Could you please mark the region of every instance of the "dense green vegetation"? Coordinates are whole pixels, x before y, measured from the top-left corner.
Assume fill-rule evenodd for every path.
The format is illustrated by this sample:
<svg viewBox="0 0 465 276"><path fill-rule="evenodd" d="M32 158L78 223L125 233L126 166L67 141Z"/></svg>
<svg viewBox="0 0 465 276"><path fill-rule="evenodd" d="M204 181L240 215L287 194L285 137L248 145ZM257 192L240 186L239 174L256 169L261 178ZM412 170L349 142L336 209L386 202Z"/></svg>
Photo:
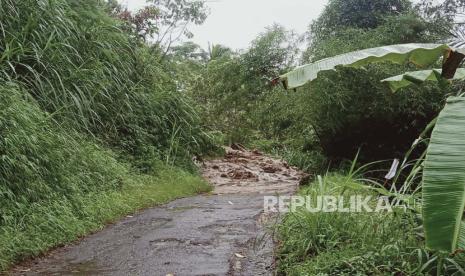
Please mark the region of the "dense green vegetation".
<svg viewBox="0 0 465 276"><path fill-rule="evenodd" d="M452 88L444 88L437 84L430 83L407 88L409 93L390 93L389 87L379 80L413 69L413 65L400 65L386 64L370 65L357 70L345 69L325 73L313 83L295 91L285 91L281 87L269 85L272 79L296 65L359 49L399 43L416 43L437 42L449 36L450 21L441 20L428 21L420 11L424 11L408 1L394 1L396 5L389 1L377 1L372 5L372 1L331 1L323 13L310 27L307 36L308 46L300 59L299 46L303 38L278 26L271 26L255 40L246 51L238 52L224 51L224 55L194 61L202 68L186 87L203 108L202 114L210 129L219 130L224 134L227 142L239 142L256 146L288 156L290 161L313 172L326 169L329 164L336 167L346 159L351 159L361 147L360 161L367 162L397 158L401 158L424 128L438 113L444 105L444 97ZM361 10L357 13L351 12L354 7ZM346 20L352 20L352 24L347 24Z"/></svg>
<svg viewBox="0 0 465 276"><path fill-rule="evenodd" d="M404 43L439 43L450 37L454 15L459 10L461 3L450 1L441 6L431 7L429 3L414 4L408 1L335 1L330 1L320 18L310 25L308 36L308 46L299 61L297 53L299 37L277 26L268 29L255 40L247 51L235 53L228 50L220 57L202 59L196 63L206 72L197 74L188 90L203 107L202 114L210 129L221 131L226 142L240 142L278 154L311 173L320 173L327 169L334 170L340 169L359 152L358 164L386 160L372 165L366 176L380 178L386 174L393 158L403 159L406 154L408 167L401 170L393 181L383 179L379 180L386 188L384 192L394 197L420 200L422 161L428 140L424 140L411 150L412 144L421 134L428 137L430 132L422 133L444 107L446 96L461 91L461 82L449 87L443 82L423 83L403 89L402 93L392 93L390 87L380 80L416 69L415 61L403 64L382 63L366 65L359 69L345 68L323 72L311 83L294 91L286 91L279 87L271 86L270 81L281 72L286 72L299 63L311 62L359 49ZM460 250L447 257L428 250L423 242L423 237L409 231L422 227L422 222L417 220L422 208L404 214L411 223L407 224L394 213L379 217L366 215L342 216L331 214L312 214L302 211L300 215L290 214L280 230L282 242L280 271L284 274L306 275L365 274L386 274L397 273L411 275L435 273L461 273L463 255ZM335 230L325 244L319 249L318 244L329 228ZM450 208L455 219L464 208L458 205ZM439 217L446 207L439 203L431 208L440 208L436 213ZM455 196L457 204L461 203L462 195L458 190ZM384 234L393 236L378 236L375 230L381 227ZM432 64L428 62L424 66L440 67L440 63ZM450 159L437 166L452 165ZM357 237L373 236L372 241ZM372 180L361 181L372 184Z"/></svg>
<svg viewBox="0 0 465 276"><path fill-rule="evenodd" d="M412 212L404 212L403 207L399 207L392 213L311 213L302 208L296 212L288 215L279 229L281 240L279 273L285 275L431 275L436 273L437 259L432 253L425 249L421 227L421 220L418 215ZM377 195L366 187L361 181L357 180L356 175L331 174L324 177L320 182L316 181L310 186L301 190L300 195L309 195L314 199L319 195L349 196L354 195ZM461 267L465 265L463 257L460 256L454 260L449 258L444 264L443 275L462 275Z"/></svg>
<svg viewBox="0 0 465 276"><path fill-rule="evenodd" d="M465 228L464 220L465 206L465 187L463 181L463 154L461 133L463 129L463 101L460 90L456 89L458 97L451 97L452 91L448 90L446 79L461 80L461 68L456 78L456 71L465 57L461 49L449 48L450 46L439 44L410 44L375 48L345 54L321 60L297 69L280 77L286 87L295 88L318 78L318 74L328 70L337 69L337 65L360 67L366 63L390 60L404 64L408 55L408 62L420 67L431 66L436 58L443 57L442 69L420 71L434 78L441 86L438 95L447 97L447 104L439 115L437 120L430 119L431 123L424 130L406 155L404 162L411 158L417 142L433 128L428 147L412 167L410 174L399 182L400 173L396 172L393 183L389 183L390 177L386 176L386 182L382 185L366 179L361 181L382 195L389 195L392 202L408 203L417 202L416 206L404 209L402 215L411 217L410 222L420 218L419 222L412 225L403 225L403 232L416 229L421 231L421 238L407 247L395 245L397 251L393 256L382 254L386 245L390 249L400 237L391 240L387 237L373 248L379 249L375 253L370 249L371 239L365 239L371 234L371 229L353 229L353 225L358 225L365 220L362 216L342 227L338 228L340 214L330 214L331 225L327 228L336 227L336 234L329 239L330 244L342 244L350 240L349 247L355 245L351 253L338 255L325 259L325 252L312 253L321 237L325 237L327 233L318 234L308 239L309 244L304 251L295 249L292 245L303 238L297 233L289 230L296 226L305 227L303 221L309 221L307 232L311 232L315 226L320 227L321 212L315 215L303 210L302 216L288 215L282 227L281 236L284 242L281 254L284 261L280 264L284 274L339 274L387 274L396 273L411 275L463 275L464 259L463 252ZM388 220L388 233L395 235L398 225L393 219L400 215L393 213L376 222L374 228L378 230ZM334 185L336 189L343 187L339 195L345 194L353 188L346 185L354 175L351 170L344 183L340 181ZM403 87L413 83L424 83L428 78L410 77L410 73L399 76L407 82ZM364 237L360 242L355 238L346 236L343 230L347 229ZM464 44L459 37L449 44L459 47ZM361 268L354 259L360 260L361 254L366 257ZM320 192L326 184L319 179L319 189L311 188ZM418 253L418 258L412 261L412 248ZM396 83L399 77L394 77L383 81ZM343 261L342 266L334 263L335 259ZM373 221L379 214L368 216ZM423 265L423 255L428 257ZM406 167L402 165L399 170L403 171ZM376 256L381 256L379 264ZM330 4L325 11L332 9ZM421 51L418 56L414 51ZM400 87L390 86L395 90ZM424 238L426 245L421 245ZM291 258L296 253L298 258ZM417 179L419 173L424 175ZM421 197L417 196L422 189ZM441 48L443 53L436 51Z"/></svg>
<svg viewBox="0 0 465 276"><path fill-rule="evenodd" d="M0 161L0 270L7 268L12 262L41 253L51 247L71 241L89 232L101 228L104 224L139 208L164 202L179 197L209 190L208 185L198 177L181 170L196 171L191 158L213 149L211 140L203 130L195 108L189 98L177 89L170 63L161 61L155 50L133 37L133 32L124 31L124 23L105 12L110 8L103 2L82 0L22 1L5 0L0 2Z"/></svg>
<svg viewBox="0 0 465 276"><path fill-rule="evenodd" d="M98 138L108 145L124 151L128 155L142 162L158 158L190 159L189 154L198 152L202 146L206 146L206 138L199 127L199 120L188 99L176 90L176 84L165 65L159 62L158 57L149 52L153 51L117 28L122 24L106 14L96 1L23 1L19 3L7 1L1 8L3 27L3 36L0 47L4 50L2 57L2 78L6 81L13 82L19 85L31 95L43 111L50 113L51 118L66 126ZM171 146L177 149L185 149L191 152L178 152L177 156L165 150ZM143 169L149 169L150 164L137 164Z"/></svg>
<svg viewBox="0 0 465 276"><path fill-rule="evenodd" d="M73 0L0 0L0 271L23 259L38 255L51 248L74 240L136 210L192 194L209 191L209 187L198 175L193 158L213 153L223 144L240 143L280 156L314 176L335 170L301 191L303 195L333 194L387 194L393 198L403 195L420 198L422 163L432 127L426 127L444 108L447 97L463 90L463 82L430 82L409 78L414 84L395 94L382 80L415 69L414 64L395 64L386 62L322 72L316 80L296 90L286 90L278 84L276 78L302 64L361 49L401 43L440 43L450 38L456 17L464 7L463 1L447 0L438 5L428 0L413 3L407 0L331 0L319 18L310 24L307 34L299 35L277 24L268 27L244 50L231 49L223 45L212 45L206 50L186 39L193 37L186 26L203 23L208 13L204 2L183 0L150 0L147 7L135 13L128 12L115 1ZM309 213L304 210L288 215L279 227L279 273L293 275L427 275L440 271L448 275L463 273L463 251L441 256L426 248L420 209L405 212L362 214ZM407 152L406 164L393 180L382 179L393 158L403 159ZM454 198L456 209L453 218L442 223L458 225L463 194ZM367 173L353 173L353 168L374 161ZM450 153L447 160L432 164L438 169L455 157ZM411 145L421 134L424 139L412 150ZM347 174L350 161L358 152L358 158ZM433 229L437 218L426 223L426 228ZM451 174L459 175L464 166L457 166ZM428 188L435 187L434 173ZM440 60L430 68L440 68ZM430 199L441 202L433 195ZM443 208L433 204L430 208Z"/></svg>

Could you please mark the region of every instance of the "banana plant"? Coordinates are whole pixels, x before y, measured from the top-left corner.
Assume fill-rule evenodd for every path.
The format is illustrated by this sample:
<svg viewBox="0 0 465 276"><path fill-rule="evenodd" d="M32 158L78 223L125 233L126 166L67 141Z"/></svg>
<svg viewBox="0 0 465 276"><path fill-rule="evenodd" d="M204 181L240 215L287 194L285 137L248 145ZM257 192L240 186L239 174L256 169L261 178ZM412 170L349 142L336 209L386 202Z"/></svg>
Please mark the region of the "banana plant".
<svg viewBox="0 0 465 276"><path fill-rule="evenodd" d="M338 66L352 67L356 68L361 67L370 63L390 61L399 64L413 63L418 67L424 68L429 66L436 62L440 57L444 57L445 63L453 63L456 59L457 53L449 46L445 44L399 44L394 45L367 49L348 53L325 59L309 64L301 66L286 74L282 75L279 79L287 89L294 89L304 85L316 79L319 73L325 71L333 70ZM449 73L449 69L444 71Z"/></svg>
<svg viewBox="0 0 465 276"><path fill-rule="evenodd" d="M458 249L465 250L465 223L463 219L465 204L465 98L457 97L449 97L445 107L440 114L432 135L425 159L422 183L422 208L426 245L430 250L453 253ZM422 68L430 66L443 57L443 69L436 69L411 72L383 80L388 83L393 91L412 84L427 81L445 81L465 79L465 69L458 68L465 57L465 51L450 46L446 44L400 44L363 50L344 54L302 66L278 78L287 89L295 89L318 78L318 74L323 71L334 70L339 66L352 67L360 67L370 63L388 61L400 64L410 63Z"/></svg>
<svg viewBox="0 0 465 276"><path fill-rule="evenodd" d="M465 223L462 220L465 204L465 97L448 97L446 106L439 115L437 123L433 131L424 164L422 191L422 207L426 244L428 248L440 251L454 252L457 248L457 244L463 245L465 232L463 228Z"/></svg>
<svg viewBox="0 0 465 276"><path fill-rule="evenodd" d="M382 80L381 82L386 82L389 86L393 92L396 92L400 89L408 86L414 84L420 84L427 81L444 82L446 83L451 80L457 81L458 80L465 80L465 68L458 68L453 78L448 80L442 77L442 69L435 69L416 71L409 72Z"/></svg>

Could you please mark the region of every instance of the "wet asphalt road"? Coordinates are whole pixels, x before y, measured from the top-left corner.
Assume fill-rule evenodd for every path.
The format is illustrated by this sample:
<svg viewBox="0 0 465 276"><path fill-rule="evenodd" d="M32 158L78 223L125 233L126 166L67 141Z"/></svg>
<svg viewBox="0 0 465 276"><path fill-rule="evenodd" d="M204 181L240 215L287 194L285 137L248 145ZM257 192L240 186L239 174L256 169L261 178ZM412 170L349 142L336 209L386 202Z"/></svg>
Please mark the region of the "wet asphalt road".
<svg viewBox="0 0 465 276"><path fill-rule="evenodd" d="M255 190L244 189L251 192L243 193L229 189L228 194L204 195L177 200L163 206L147 210L109 226L103 230L87 237L75 244L55 250L45 257L37 259L12 269L11 275L193 275L273 275L274 267L274 246L272 229L278 218L268 216L263 213L263 198L264 194L288 193L294 191L298 185L298 172L277 160L255 154L251 158L247 157L250 152L235 151L228 149L229 157L222 160L214 160L205 165L205 176L215 185L215 178L227 178L229 187L264 187ZM243 177L244 173L237 173L240 169L251 170L248 179ZM225 183L220 181L220 191L224 191ZM272 163L278 170L269 169ZM244 157L251 161L243 162ZM266 184L272 176L273 181ZM271 188L276 183L276 189Z"/></svg>

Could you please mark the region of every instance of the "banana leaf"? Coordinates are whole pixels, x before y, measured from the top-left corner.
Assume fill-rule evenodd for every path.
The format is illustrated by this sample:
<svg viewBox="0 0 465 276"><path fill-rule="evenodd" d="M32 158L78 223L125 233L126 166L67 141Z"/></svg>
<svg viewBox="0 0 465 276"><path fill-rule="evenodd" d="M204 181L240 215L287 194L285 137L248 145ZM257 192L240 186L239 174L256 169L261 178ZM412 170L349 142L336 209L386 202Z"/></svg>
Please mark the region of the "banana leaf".
<svg viewBox="0 0 465 276"><path fill-rule="evenodd" d="M374 48L352 52L325 59L299 67L289 73L282 75L279 79L284 85L286 89L293 89L302 86L318 77L318 73L323 71L334 70L336 66L360 67L370 63L388 61L400 64L412 63L419 67L426 67L431 65L441 57L447 57L451 49L448 45L442 44L400 44Z"/></svg>
<svg viewBox="0 0 465 276"><path fill-rule="evenodd" d="M465 104L465 98L461 97L449 97L446 106L440 114L435 128L432 134L425 161L425 165L423 175L423 188L422 192L423 204L422 208L426 241L427 248L434 250L452 252L456 250L458 245L463 246L465 239L463 216L465 204Z"/></svg>
<svg viewBox="0 0 465 276"><path fill-rule="evenodd" d="M408 72L403 74L392 77L382 80L382 82L388 83L392 91L395 92L402 88L409 86L412 84L420 84L426 81L434 81L438 82L443 81L448 81L442 77L442 69L433 69L431 70L425 70ZM454 76L451 80L465 80L465 68L458 68Z"/></svg>
<svg viewBox="0 0 465 276"><path fill-rule="evenodd" d="M461 250L465 250L465 223L463 220L461 224L460 236L459 243L459 247Z"/></svg>

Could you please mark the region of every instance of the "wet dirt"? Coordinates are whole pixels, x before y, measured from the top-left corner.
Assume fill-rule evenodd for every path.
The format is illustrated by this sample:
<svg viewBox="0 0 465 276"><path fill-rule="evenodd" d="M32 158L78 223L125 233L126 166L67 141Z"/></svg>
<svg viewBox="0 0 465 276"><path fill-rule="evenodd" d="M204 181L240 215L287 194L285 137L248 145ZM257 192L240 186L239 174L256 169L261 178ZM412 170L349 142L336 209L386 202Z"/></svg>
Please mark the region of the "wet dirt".
<svg viewBox="0 0 465 276"><path fill-rule="evenodd" d="M296 169L289 166L283 161L271 158L257 151L249 151L240 146L234 148L227 148L225 158L203 162L202 168L203 176L215 187L212 194L176 200L163 206L146 210L111 225L99 232L87 237L75 244L54 250L44 257L27 262L12 269L10 275L197 275L274 275L274 245L272 227L279 218L267 216L263 212L263 195L290 194L296 192L300 179L305 176Z"/></svg>
<svg viewBox="0 0 465 276"><path fill-rule="evenodd" d="M226 148L226 154L224 158L205 162L203 172L203 176L215 187L214 194L272 194L276 193L283 194L289 194L296 191L299 181L306 176L295 168L288 165L285 161L274 159L257 151L249 151L238 147L238 150L230 148Z"/></svg>

